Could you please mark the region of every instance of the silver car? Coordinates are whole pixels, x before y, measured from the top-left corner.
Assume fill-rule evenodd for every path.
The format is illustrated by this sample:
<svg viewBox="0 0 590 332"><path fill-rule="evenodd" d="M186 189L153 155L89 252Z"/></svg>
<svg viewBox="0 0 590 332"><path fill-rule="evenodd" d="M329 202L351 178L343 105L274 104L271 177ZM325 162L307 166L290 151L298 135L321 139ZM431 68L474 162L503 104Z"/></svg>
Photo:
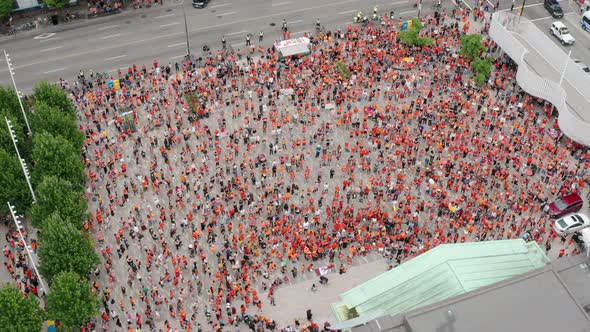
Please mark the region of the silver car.
<svg viewBox="0 0 590 332"><path fill-rule="evenodd" d="M553 228L557 234L561 236L565 236L590 226L590 219L585 215L581 213L574 213L565 216L555 221Z"/></svg>

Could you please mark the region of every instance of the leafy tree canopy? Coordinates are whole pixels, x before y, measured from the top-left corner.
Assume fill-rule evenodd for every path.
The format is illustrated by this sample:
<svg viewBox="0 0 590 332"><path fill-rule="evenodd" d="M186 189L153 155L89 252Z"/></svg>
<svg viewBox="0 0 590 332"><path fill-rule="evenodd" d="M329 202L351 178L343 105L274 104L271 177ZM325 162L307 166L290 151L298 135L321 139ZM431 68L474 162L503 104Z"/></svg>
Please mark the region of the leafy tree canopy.
<svg viewBox="0 0 590 332"><path fill-rule="evenodd" d="M72 113L66 113L59 111L56 107L52 107L43 101L35 102L34 113L32 113L30 118L32 130L36 133L46 132L51 134L55 137L60 136L68 140L74 147L77 151L81 151L84 140L84 135L78 128L76 124L76 119Z"/></svg>
<svg viewBox="0 0 590 332"><path fill-rule="evenodd" d="M75 227L72 222L64 221L56 211L43 222L43 228L39 235L39 256L41 260L39 270L48 281L52 282L53 278L61 271L72 271L82 276L86 276L90 272L98 265L100 261L98 256L94 250L93 244L87 233Z"/></svg>
<svg viewBox="0 0 590 332"><path fill-rule="evenodd" d="M477 58L479 58L481 53L485 51L486 49L482 42L482 36L479 34L468 34L470 35L465 35L460 38L460 43L461 47L460 54L467 58L467 60L472 61Z"/></svg>
<svg viewBox="0 0 590 332"><path fill-rule="evenodd" d="M80 159L79 153L69 141L59 135L57 137L45 132L34 134L31 156L34 163L31 176L34 183L38 184L44 176L49 176L53 175L59 178L67 180L77 188L82 188L85 178L84 167Z"/></svg>
<svg viewBox="0 0 590 332"><path fill-rule="evenodd" d="M43 0L43 4L44 3L51 8L57 8L59 9L65 7L69 2L69 0Z"/></svg>
<svg viewBox="0 0 590 332"><path fill-rule="evenodd" d="M38 228L43 228L44 221L56 211L63 220L73 224L75 228L81 229L84 220L87 216L86 214L87 206L82 194L80 191L73 187L71 183L66 180L60 179L54 176L44 177L41 183L37 186L36 191L37 201L31 208L31 216L33 225Z"/></svg>
<svg viewBox="0 0 590 332"><path fill-rule="evenodd" d="M0 19L4 19L9 17L12 10L13 9L15 8L16 2L15 0L0 0Z"/></svg>
<svg viewBox="0 0 590 332"><path fill-rule="evenodd" d="M39 81L35 86L33 95L35 103L42 101L46 103L49 107L54 107L63 112L75 114L75 110L74 106L63 89L55 85L50 84L45 81ZM49 6L57 8L62 8L60 7L56 7L49 4ZM66 4L70 1L64 0ZM62 0L55 0L56 2Z"/></svg>
<svg viewBox="0 0 590 332"><path fill-rule="evenodd" d="M34 296L26 297L13 284L9 284L0 288L0 331L29 331L33 332L42 330L45 317L45 313L40 306L38 300Z"/></svg>
<svg viewBox="0 0 590 332"><path fill-rule="evenodd" d="M0 148L0 177L0 213L5 214L10 213L6 202L9 202L16 207L16 210L23 213L31 206L32 201L32 197L17 156L7 152L4 148Z"/></svg>
<svg viewBox="0 0 590 332"><path fill-rule="evenodd" d="M432 38L426 37L421 37L420 32L423 27L422 22L417 18L412 19L412 24L410 28L399 33L399 38L402 44L416 46L423 46L432 45L433 41Z"/></svg>
<svg viewBox="0 0 590 332"><path fill-rule="evenodd" d="M47 295L46 302L48 318L60 322L64 330L69 331L77 330L89 320L98 313L99 302L95 294L91 293L91 286L87 280L81 278L77 273L64 271L54 277L50 291Z"/></svg>
<svg viewBox="0 0 590 332"><path fill-rule="evenodd" d="M17 140L17 145L22 158L28 159L30 151L30 146L32 141L26 134L26 129L25 124L20 122L18 118L11 114L7 114L6 118L7 117L11 123L15 132ZM4 116L0 120L0 147L10 153L16 155L16 153Z"/></svg>

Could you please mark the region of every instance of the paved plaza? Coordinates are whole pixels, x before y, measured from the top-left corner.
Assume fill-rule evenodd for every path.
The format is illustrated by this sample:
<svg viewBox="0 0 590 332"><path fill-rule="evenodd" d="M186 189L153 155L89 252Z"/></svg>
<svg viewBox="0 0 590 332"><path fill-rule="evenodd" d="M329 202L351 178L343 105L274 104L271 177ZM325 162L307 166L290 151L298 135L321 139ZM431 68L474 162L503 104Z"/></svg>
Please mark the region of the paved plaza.
<svg viewBox="0 0 590 332"><path fill-rule="evenodd" d="M514 82L515 65L498 49L490 45L498 64L488 87L479 89L471 85L467 64L458 56L460 36L467 31L480 32L486 25L457 16L456 20L447 15L438 24L432 16L424 33L435 38L435 47L415 50L396 43L397 33L386 26L345 30L320 37L310 56L280 64L271 49L235 49L235 53L213 51L210 58L194 62L137 64L112 76L124 82L120 91L109 93L104 82L88 80L72 92L87 139L83 156L87 168L90 217L87 223L103 262L92 277L102 300L101 316L94 322L96 330L221 331L316 329L331 321L329 303L335 302L340 293L441 243L526 237L546 248L552 257L577 253L575 246L554 236L544 209L548 201L574 189L586 194L590 153L559 136L547 108L520 90ZM320 285L315 269L332 265L328 286ZM355 73L349 77L338 69L337 62ZM313 320L306 319L306 309L312 309ZM314 282L319 290L310 291Z"/></svg>

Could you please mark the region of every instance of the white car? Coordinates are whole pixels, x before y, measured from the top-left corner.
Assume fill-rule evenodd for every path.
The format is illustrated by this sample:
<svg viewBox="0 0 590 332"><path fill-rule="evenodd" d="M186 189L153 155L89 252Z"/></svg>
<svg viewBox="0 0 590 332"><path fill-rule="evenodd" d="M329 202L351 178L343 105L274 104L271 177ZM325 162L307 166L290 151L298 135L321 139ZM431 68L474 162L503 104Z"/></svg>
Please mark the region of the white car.
<svg viewBox="0 0 590 332"><path fill-rule="evenodd" d="M574 213L565 216L555 221L553 228L558 235L563 236L570 234L590 226L590 219L585 215L581 213Z"/></svg>
<svg viewBox="0 0 590 332"><path fill-rule="evenodd" d="M550 30L551 34L558 38L563 45L572 45L575 43L575 39L569 32L569 31L565 25L560 21L557 21L552 23Z"/></svg>

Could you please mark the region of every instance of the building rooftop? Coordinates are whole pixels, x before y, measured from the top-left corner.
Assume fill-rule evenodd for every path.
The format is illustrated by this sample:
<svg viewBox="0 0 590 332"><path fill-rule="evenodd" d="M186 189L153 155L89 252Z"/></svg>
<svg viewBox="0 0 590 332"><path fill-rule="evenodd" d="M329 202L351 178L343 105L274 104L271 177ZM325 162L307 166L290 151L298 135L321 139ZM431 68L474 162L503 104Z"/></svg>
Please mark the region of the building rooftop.
<svg viewBox="0 0 590 332"><path fill-rule="evenodd" d="M540 247L534 242L527 243L521 239L514 240L492 241L440 245L433 249L340 295L341 301L332 305L333 311L341 327L354 326L385 315L395 315L468 292L545 266L549 261Z"/></svg>
<svg viewBox="0 0 590 332"><path fill-rule="evenodd" d="M590 300L590 270L583 255L560 259L541 268L501 282L414 310L402 314L384 316L352 329L355 332L374 332L378 331L399 332L469 332L473 331L484 332L520 332L524 331L549 332L574 332L590 331L590 319L588 315Z"/></svg>

